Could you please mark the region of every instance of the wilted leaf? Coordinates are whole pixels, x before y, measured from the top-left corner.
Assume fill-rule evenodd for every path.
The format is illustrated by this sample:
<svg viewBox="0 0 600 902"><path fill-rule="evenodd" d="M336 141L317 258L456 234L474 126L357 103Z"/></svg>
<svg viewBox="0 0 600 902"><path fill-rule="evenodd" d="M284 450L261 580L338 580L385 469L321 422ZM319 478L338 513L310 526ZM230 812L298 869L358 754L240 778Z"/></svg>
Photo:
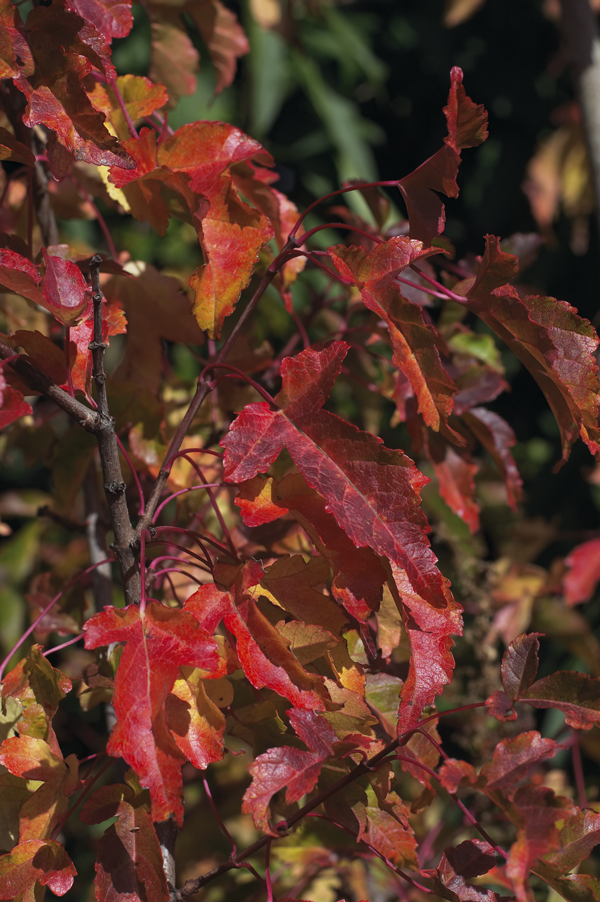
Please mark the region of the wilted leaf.
<svg viewBox="0 0 600 902"><path fill-rule="evenodd" d="M576 547L565 559L565 563L570 569L564 576L563 585L567 604L574 605L589 600L593 594L600 577L600 539L592 539Z"/></svg>

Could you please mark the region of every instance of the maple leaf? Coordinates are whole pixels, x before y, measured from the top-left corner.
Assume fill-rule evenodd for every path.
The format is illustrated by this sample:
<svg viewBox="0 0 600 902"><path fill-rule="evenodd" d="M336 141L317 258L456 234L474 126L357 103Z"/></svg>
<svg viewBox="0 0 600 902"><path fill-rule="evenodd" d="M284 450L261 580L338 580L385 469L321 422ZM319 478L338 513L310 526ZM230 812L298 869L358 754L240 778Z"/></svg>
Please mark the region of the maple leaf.
<svg viewBox="0 0 600 902"><path fill-rule="evenodd" d="M266 686L291 701L295 707L323 711L326 692L322 684L322 678L306 671L292 653L283 637L261 612L256 603L256 598L261 595L258 585L263 575L262 564L251 560L240 568L221 564L216 566L214 573L215 579L223 588L213 585L201 586L185 603L184 610L189 611L208 632L213 632L222 619L225 626L236 638L236 652L246 675L254 687L258 689Z"/></svg>
<svg viewBox="0 0 600 902"><path fill-rule="evenodd" d="M451 86L447 105L444 109L448 127L448 135L444 140L445 146L410 174L399 181L398 186L405 200L410 224L410 236L420 240L427 246L444 230L445 208L438 194L454 198L458 196L459 191L456 179L462 149L479 145L487 138L487 114L482 105L477 105L467 96L462 84L463 74L461 68L453 67L451 71Z"/></svg>
<svg viewBox="0 0 600 902"><path fill-rule="evenodd" d="M10 698L18 700L23 710L23 718L19 725L19 735L46 740L53 754L62 756L52 727L52 720L58 708L59 703L72 688L71 681L57 669L53 668L47 659L41 652L41 646L35 644L27 657L23 659L6 676L2 685L2 697L4 701Z"/></svg>
<svg viewBox="0 0 600 902"><path fill-rule="evenodd" d="M95 67L112 79L116 74L110 59L110 49L101 34L77 14L58 6L34 8L28 16L29 59L34 59L35 66L25 65L14 80L17 87L25 94L27 105L23 119L30 128L41 123L55 132L60 142L75 158L99 165L108 165L134 168L134 162L104 126L104 115L95 109L84 90L83 80Z"/></svg>
<svg viewBox="0 0 600 902"><path fill-rule="evenodd" d="M479 528L479 506L475 498L475 486L474 477L478 469L478 465L465 460L448 447L443 462L433 462L434 470L438 479L440 494L452 511L466 523L471 533L477 532Z"/></svg>
<svg viewBox="0 0 600 902"><path fill-rule="evenodd" d="M580 862L588 858L592 851L600 842L600 814L592 810L578 810L566 822L560 831L559 842L559 847L557 851L543 855L543 861L564 873L572 870L578 866Z"/></svg>
<svg viewBox="0 0 600 902"><path fill-rule="evenodd" d="M78 762L75 755L71 755L64 761L61 754L55 754L44 740L26 735L5 739L0 748L0 763L4 765L12 775L30 780L41 781L42 785L24 802L20 810L20 825L19 842L50 838L54 829L68 809L68 796L81 786L78 776Z"/></svg>
<svg viewBox="0 0 600 902"><path fill-rule="evenodd" d="M481 840L467 840L454 847L446 848L437 870L425 870L421 872L432 880L434 891L444 898L453 900L457 899L466 902L495 902L497 896L493 891L473 885L467 881L487 873L496 866L496 854L492 846Z"/></svg>
<svg viewBox="0 0 600 902"><path fill-rule="evenodd" d="M457 759L447 758L443 762L438 772L438 777L441 784L448 792L455 793L460 786L469 784L474 785L478 780L478 776L474 767L468 762Z"/></svg>
<svg viewBox="0 0 600 902"><path fill-rule="evenodd" d="M464 293L468 305L508 346L529 370L543 392L556 418L562 437L563 461L568 458L571 446L579 433L594 455L600 449L595 439L600 435L597 422L600 399L600 386L594 352L600 341L590 323L577 315L575 310L565 302L551 298L532 296L521 298L515 289L506 284L518 271L518 258L500 250L498 237L486 236L486 248L475 276L455 286L456 293Z"/></svg>
<svg viewBox="0 0 600 902"><path fill-rule="evenodd" d="M192 764L199 769L206 769L210 763L220 760L223 756L223 738L226 720L224 716L208 695L204 683L205 672L197 668L181 667L182 678L176 680L171 692L167 697L165 705L167 725L178 747Z"/></svg>
<svg viewBox="0 0 600 902"><path fill-rule="evenodd" d="M22 70L29 74L33 73L34 65L32 56L24 34L23 23L18 9L8 0L0 0L0 79L17 77Z"/></svg>
<svg viewBox="0 0 600 902"><path fill-rule="evenodd" d="M556 708L564 713L567 724L577 729L590 730L592 726L600 724L600 678L592 678L585 674L573 671L561 671L552 674L533 683L520 695L519 699L537 708Z"/></svg>
<svg viewBox="0 0 600 902"><path fill-rule="evenodd" d="M536 731L529 731L512 738L502 740L495 748L492 760L482 767L480 776L486 778L485 789L491 791L510 788L528 773L532 765L545 758L554 756L563 746L548 738L544 738Z"/></svg>
<svg viewBox="0 0 600 902"><path fill-rule="evenodd" d="M307 349L294 358L284 358L281 367L284 387L276 397L274 407L265 402L246 406L220 444L224 447L225 480L240 483L267 469L285 444L308 485L324 497L333 516L357 547L367 546L405 567L415 591L435 607L445 607L450 597L447 583L437 569L426 534L428 524L419 508L419 491L427 480L406 456L383 446L381 440L360 430L321 408L329 393L348 350L346 342L334 342L322 350Z"/></svg>
<svg viewBox="0 0 600 902"><path fill-rule="evenodd" d="M152 821L164 821L172 814L179 825L182 821L183 813L181 798L181 764L183 757L166 724L165 701L175 682L180 665L192 665L211 672L217 670L219 662L217 644L188 612L168 609L154 601L149 603L144 611L133 604L123 609L109 607L89 620L84 626L86 648L94 648L116 642L124 642L125 646L116 676L113 701L117 722L109 740L106 752L116 757L122 757L136 770L141 782L152 794Z"/></svg>
<svg viewBox="0 0 600 902"><path fill-rule="evenodd" d="M104 113L115 129L118 138L122 141L130 139L131 133L115 91L119 92L120 98L133 122L141 118L149 116L168 102L168 94L163 84L155 84L145 77L127 74L117 77L115 85L109 84L105 86L99 82L95 83L92 91L88 95L95 108Z"/></svg>
<svg viewBox="0 0 600 902"><path fill-rule="evenodd" d="M244 31L240 25L235 14L218 0L195 0L186 4L185 9L197 26L208 49L216 74L215 96L233 82L237 66L237 59L249 52L250 47Z"/></svg>
<svg viewBox="0 0 600 902"><path fill-rule="evenodd" d="M516 444L516 438L513 431L506 421L496 413L481 407L474 407L462 413L462 419L493 459L505 482L508 504L514 511L522 495L522 481L513 457L509 449Z"/></svg>
<svg viewBox="0 0 600 902"><path fill-rule="evenodd" d="M76 12L86 21L92 24L109 45L113 37L120 38L126 37L131 30L133 23L130 0L68 0L67 7Z"/></svg>
<svg viewBox="0 0 600 902"><path fill-rule="evenodd" d="M40 286L41 276L36 266L25 257L7 248L0 248L0 283L6 288L43 306L45 302Z"/></svg>
<svg viewBox="0 0 600 902"><path fill-rule="evenodd" d="M400 235L379 244L369 254L363 247L347 247L340 245L329 249L329 253L341 275L355 282L360 289L362 299L366 306L386 322L393 348L393 362L409 381L418 400L419 411L427 425L435 431L441 430L462 445L465 441L447 426L447 421L453 409L453 401L457 388L442 365L437 345L440 341L434 328L424 321L422 309L404 298L394 278L411 263L439 252L438 248L424 249L422 242Z"/></svg>
<svg viewBox="0 0 600 902"><path fill-rule="evenodd" d="M24 400L23 394L18 390L7 385L5 376L2 367L0 370L0 430L6 427L16 420L33 412L30 404Z"/></svg>
<svg viewBox="0 0 600 902"><path fill-rule="evenodd" d="M563 585L566 603L570 606L589 600L592 596L600 579L600 539L592 539L577 546L565 559L565 563L569 570L563 578Z"/></svg>
<svg viewBox="0 0 600 902"><path fill-rule="evenodd" d="M68 260L63 260L60 256L49 255L45 247L42 252L46 270L42 284L44 303L45 308L60 322L66 326L75 326L92 302L88 286L79 267L74 263Z"/></svg>
<svg viewBox="0 0 600 902"><path fill-rule="evenodd" d="M532 866L538 857L559 848L559 832L557 824L574 812L575 806L571 800L554 794L553 790L539 786L527 786L516 790L512 796L512 802L515 809L518 828L516 840L511 847L506 865L506 874L511 880L516 898L519 902L528 902L532 897L529 888L528 877Z"/></svg>
<svg viewBox="0 0 600 902"><path fill-rule="evenodd" d="M514 720L517 716L512 703L520 698L534 681L538 669L539 633L532 633L519 636L511 642L504 654L501 667L502 682L504 689L494 693L486 700L486 705L490 714L500 720Z"/></svg>
<svg viewBox="0 0 600 902"><path fill-rule="evenodd" d="M317 782L323 763L333 752L333 746L337 739L336 735L325 719L313 711L293 709L287 712L292 727L310 751L305 751L289 745L270 749L255 760L248 768L253 780L244 795L242 812L251 814L257 828L270 835L278 835L269 825L269 805L274 794L284 789L286 803L291 804L313 790Z"/></svg>
<svg viewBox="0 0 600 902"><path fill-rule="evenodd" d="M53 841L31 840L18 845L9 853L0 857L0 898L17 902L39 902L41 895L37 889L38 885L42 887L48 886L55 895L64 896L72 886L76 870L70 858L62 845Z"/></svg>
<svg viewBox="0 0 600 902"><path fill-rule="evenodd" d="M419 506L419 492L427 479L404 454L383 447L381 440L350 425L333 414L321 409L339 372L349 346L344 342L334 342L322 350L307 349L294 359L286 358L280 366L284 384L273 405L265 403L247 405L232 425L223 442L226 481L240 482L266 470L285 445L307 482L325 498L329 510L357 548L366 546L389 558L403 608L411 619L408 631L413 651L409 676L403 688L401 727L408 730L452 675L451 635L461 631L460 607L453 601L447 582L438 570L426 534L428 526Z"/></svg>
<svg viewBox="0 0 600 902"><path fill-rule="evenodd" d="M108 827L99 842L95 868L96 899L100 902L137 902L140 898L152 902L166 902L169 897L164 871L160 846L150 815L146 797L131 771L124 777L128 785L116 784L99 788L83 805L80 818L84 824L96 824L117 816L117 821Z"/></svg>

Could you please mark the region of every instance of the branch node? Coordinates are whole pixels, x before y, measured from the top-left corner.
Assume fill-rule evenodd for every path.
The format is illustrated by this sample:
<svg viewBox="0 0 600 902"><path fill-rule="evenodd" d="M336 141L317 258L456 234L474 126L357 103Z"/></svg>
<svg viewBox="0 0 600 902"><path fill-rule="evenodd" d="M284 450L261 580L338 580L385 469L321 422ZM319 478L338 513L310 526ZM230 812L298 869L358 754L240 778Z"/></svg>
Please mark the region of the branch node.
<svg viewBox="0 0 600 902"><path fill-rule="evenodd" d="M112 495L116 495L121 494L126 490L126 484L123 482L111 482L107 483L104 483L104 488L106 492Z"/></svg>

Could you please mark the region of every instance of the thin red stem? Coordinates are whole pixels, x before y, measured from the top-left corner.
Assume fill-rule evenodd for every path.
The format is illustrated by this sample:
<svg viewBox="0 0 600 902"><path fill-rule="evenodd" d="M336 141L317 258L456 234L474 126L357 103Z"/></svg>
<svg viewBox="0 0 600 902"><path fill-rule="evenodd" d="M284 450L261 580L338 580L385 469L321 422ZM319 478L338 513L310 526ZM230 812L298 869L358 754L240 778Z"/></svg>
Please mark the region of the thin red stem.
<svg viewBox="0 0 600 902"><path fill-rule="evenodd" d="M158 540L152 539L147 545L164 544L169 545L182 551L194 558L201 563L209 567L211 572L213 568L212 560L200 557L199 555L193 552L188 548L180 544L167 539L163 540ZM174 560L179 559L174 557Z"/></svg>
<svg viewBox="0 0 600 902"><path fill-rule="evenodd" d="M28 216L27 214L27 240L29 253L30 257L33 257L33 235L34 213L33 190L34 186L33 181L33 169L28 166L27 171L28 184L27 193Z"/></svg>
<svg viewBox="0 0 600 902"><path fill-rule="evenodd" d="M168 496L161 503L154 514L153 521L155 524L164 507L168 504L175 498L190 492L213 487L221 487L227 484L224 483L215 483L213 484L197 485L180 490ZM187 460L187 455L178 455L185 457Z"/></svg>
<svg viewBox="0 0 600 902"><path fill-rule="evenodd" d="M117 434L115 432L115 437L120 450L126 461L134 479L138 493L140 503L138 513L139 516L143 515L145 508L145 500L141 484L136 470L122 442Z"/></svg>
<svg viewBox="0 0 600 902"><path fill-rule="evenodd" d="M411 268L422 278L428 282L433 286L444 296L463 304L465 304L468 299L464 296L456 294L445 286L426 274L411 263ZM422 290L423 290L421 286L417 286Z"/></svg>
<svg viewBox="0 0 600 902"><path fill-rule="evenodd" d="M409 286L417 289L426 293L442 299L447 299L447 294L443 294L439 291L434 290L418 284L411 281L402 277L398 276L395 281L399 283L405 284Z"/></svg>
<svg viewBox="0 0 600 902"><path fill-rule="evenodd" d="M269 840L266 845L265 854L265 873L267 892L267 902L273 902L273 892L270 868L270 855L272 840Z"/></svg>
<svg viewBox="0 0 600 902"><path fill-rule="evenodd" d="M7 655L0 665L0 682L5 668L13 655L21 646L32 633L43 618L63 595L67 591L81 578L103 564L116 562L114 558L109 559L105 559L94 564L84 570L76 576L71 579L57 594L20 638Z"/></svg>
<svg viewBox="0 0 600 902"><path fill-rule="evenodd" d="M141 585L141 591L139 607L141 615L144 613L146 606L146 562L145 558L146 540L146 531L143 530L140 537L140 563Z"/></svg>
<svg viewBox="0 0 600 902"><path fill-rule="evenodd" d="M46 657L51 654L67 647L74 644L84 638L84 634L83 633L59 645L45 651L41 654Z"/></svg>
<svg viewBox="0 0 600 902"><path fill-rule="evenodd" d="M164 561L172 561L181 562L181 558L177 556L173 555L160 555L152 560L147 568L151 570L154 565ZM190 561L186 562L192 565L197 567L205 572L212 572L212 568L203 563L195 563Z"/></svg>
<svg viewBox="0 0 600 902"><path fill-rule="evenodd" d="M252 379L245 372L238 368L229 364L216 362L208 364L200 374L199 380L202 381L207 373L214 369L226 369L236 375L242 380L253 387L267 402L276 407L275 403L271 395L265 389Z"/></svg>
<svg viewBox="0 0 600 902"><path fill-rule="evenodd" d="M97 221L105 238L109 252L114 261L118 259L118 253L114 244L112 237L105 220L90 194L83 187L70 172L69 177L75 185L85 201L89 204L93 211Z"/></svg>
<svg viewBox="0 0 600 902"><path fill-rule="evenodd" d="M119 106L122 112L131 135L133 138L138 139L138 134L132 121L129 113L118 88L116 78L108 80L108 83L114 92L116 98Z"/></svg>
<svg viewBox="0 0 600 902"><path fill-rule="evenodd" d="M494 849L499 854L506 859L508 859L508 855L501 847L496 844L456 795L456 793L446 790L463 812L467 818L483 837ZM439 777L433 770L416 759L408 756L396 755L396 759L400 761L404 761L422 769L432 776L438 782L442 785Z"/></svg>
<svg viewBox="0 0 600 902"><path fill-rule="evenodd" d="M199 579L188 572L183 570L180 568L166 568L155 572L155 578L158 579L161 575L172 573L172 572L179 573L194 581L200 585L203 585Z"/></svg>
<svg viewBox="0 0 600 902"><path fill-rule="evenodd" d="M221 830L231 845L233 857L237 854L237 847L234 841L226 827L220 815L211 793L209 784L205 776L202 780L204 788L209 804Z"/></svg>
<svg viewBox="0 0 600 902"><path fill-rule="evenodd" d="M347 186L332 192L318 199L308 206L306 210L301 214L291 231L288 239L294 239L304 219L311 211L324 202L333 197L356 190L369 187L398 187L398 180L391 180L389 181L381 181L368 183L357 185Z"/></svg>
<svg viewBox="0 0 600 902"><path fill-rule="evenodd" d="M219 522L224 537L230 550L234 557L238 556L228 528L225 522L222 514L218 506L216 499L212 490L213 487L221 487L226 485L226 483L216 484L211 484L207 483L202 472L200 467L185 453L182 457L193 467L207 492L210 500L211 505Z"/></svg>
<svg viewBox="0 0 600 902"><path fill-rule="evenodd" d="M297 240L298 245L300 246L304 244L315 234L321 231L333 228L343 229L353 231L370 240L378 244L384 242L381 238L349 224L335 222L317 226L305 233Z"/></svg>

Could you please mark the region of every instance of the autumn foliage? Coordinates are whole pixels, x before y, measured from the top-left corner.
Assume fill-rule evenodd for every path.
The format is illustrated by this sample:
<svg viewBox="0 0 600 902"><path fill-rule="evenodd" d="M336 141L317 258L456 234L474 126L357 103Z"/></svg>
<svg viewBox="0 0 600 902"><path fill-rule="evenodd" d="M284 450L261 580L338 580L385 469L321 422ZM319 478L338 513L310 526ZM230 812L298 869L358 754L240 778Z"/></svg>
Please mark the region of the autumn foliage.
<svg viewBox="0 0 600 902"><path fill-rule="evenodd" d="M39 514L61 538L45 540L43 563L26 589L31 621L3 662L0 765L0 899L40 902L46 892L86 899L77 857L95 856L95 898L104 901L212 899L210 882L229 873L232 899L322 899L319 878L334 869L334 897L471 900L532 900L543 886L575 902L600 900L591 854L600 837L600 813L586 800L579 743L600 726L598 651L573 607L590 598L600 577L600 539L580 543L559 568L473 564L482 506L476 479L484 469L506 506L516 512L523 496L511 425L489 406L507 387L499 348L516 355L542 391L559 427L564 464L578 438L599 456L597 334L569 303L531 293L519 281L518 239L509 253L497 236L487 235L478 255L459 260L444 233L445 199L457 197L461 153L487 140L487 113L465 91L461 69L451 69L444 146L415 170L390 182L352 182L301 213L278 188L273 158L258 142L227 122L196 121L171 130L167 112L193 81L198 56L185 27L192 20L212 55L219 90L231 82L248 40L234 15L217 0L148 4L154 42L150 77L115 73L110 45L133 27L129 4L78 0L35 6L23 21L17 5L0 0L0 158L5 164L0 242L0 294L5 331L0 337L0 421L9 447L50 463L55 496ZM197 264L184 280L131 259L106 224L118 217L132 217L164 237L177 220L195 240ZM564 619L589 670L538 672L542 629L527 633L536 599L548 598ZM503 639L502 664L469 689L455 679L453 648L463 633L463 604L488 652ZM91 254L75 239L61 243L59 225L84 209L100 230L103 252ZM290 331L278 347L253 330L266 300L283 312ZM193 849L197 804L232 848ZM552 778L551 759L573 755L576 793ZM444 721L461 727L464 758L448 755ZM535 717L545 708L559 713L554 739ZM187 383L175 365L178 346L197 369ZM499 611L493 621L478 606L486 592ZM305 279L311 302L299 303L295 285ZM333 228L339 242L325 247L320 233ZM363 207L342 205L350 191L359 195Z"/></svg>

